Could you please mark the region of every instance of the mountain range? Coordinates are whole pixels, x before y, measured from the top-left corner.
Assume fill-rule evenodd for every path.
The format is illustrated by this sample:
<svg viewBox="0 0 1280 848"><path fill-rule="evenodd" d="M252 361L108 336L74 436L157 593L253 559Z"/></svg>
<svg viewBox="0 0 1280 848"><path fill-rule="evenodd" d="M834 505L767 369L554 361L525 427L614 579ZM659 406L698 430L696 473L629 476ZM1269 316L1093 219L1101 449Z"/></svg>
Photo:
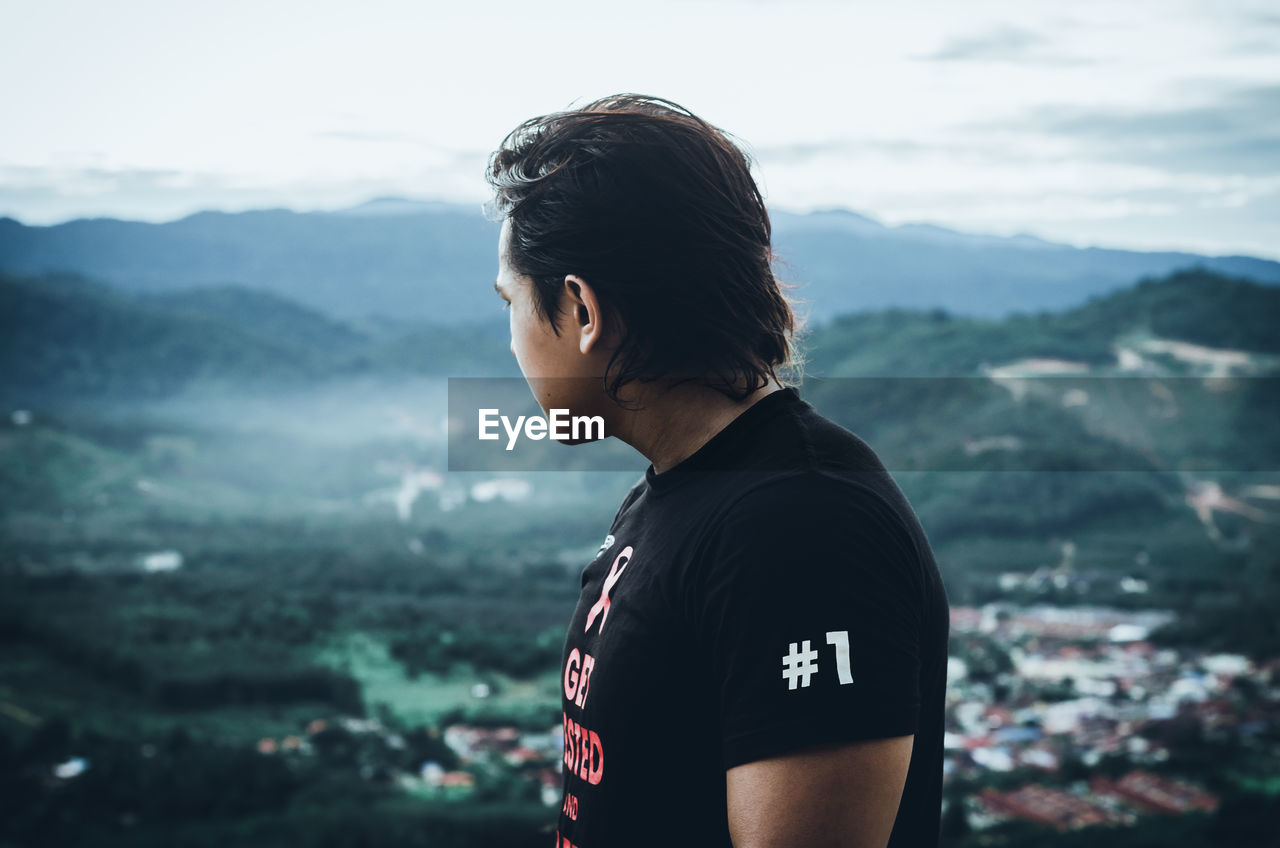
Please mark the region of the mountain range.
<svg viewBox="0 0 1280 848"><path fill-rule="evenodd" d="M383 198L337 212L299 212L277 209L233 213L203 212L163 224L101 218L76 220L50 226L29 226L10 218L0 218L0 270L27 275L72 272L91 276L129 293L172 294L202 287L233 285L275 294L342 321L405 319L439 325L465 324L493 317L499 308L490 286L496 271L497 224L485 218L479 208L398 198ZM777 271L814 324L844 313L889 307L942 308L955 314L994 317L1070 307L1143 278L1195 267L1270 284L1280 283L1280 262L1241 256L1210 257L1190 253L1078 248L1024 235L1002 237L970 234L923 224L888 226L852 211L830 210L801 214L772 212Z"/></svg>
<svg viewBox="0 0 1280 848"><path fill-rule="evenodd" d="M69 397L162 398L199 384L250 387L315 384L352 376L520 376L508 346L507 323L499 317L444 325L404 318L343 320L271 292L240 286L206 286L167 292L131 292L79 274L19 275L0 271L0 395L18 402ZM1209 374L1214 367L1268 374L1280 360L1280 336L1274 332L1274 316L1280 313L1280 288L1204 270L1185 270L1098 295L1073 308L997 318L955 314L943 309L883 309L841 315L798 336L804 374L814 378L975 377L1028 362L1045 362L1074 374Z"/></svg>

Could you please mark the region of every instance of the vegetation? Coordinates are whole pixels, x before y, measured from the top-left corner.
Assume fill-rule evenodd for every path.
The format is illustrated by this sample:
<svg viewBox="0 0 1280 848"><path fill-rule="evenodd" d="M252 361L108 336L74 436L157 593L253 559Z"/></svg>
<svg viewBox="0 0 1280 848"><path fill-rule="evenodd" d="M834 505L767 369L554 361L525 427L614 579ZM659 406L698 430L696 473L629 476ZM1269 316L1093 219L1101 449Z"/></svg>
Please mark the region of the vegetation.
<svg viewBox="0 0 1280 848"><path fill-rule="evenodd" d="M445 466L438 381L422 389L410 377L512 367L502 327L446 330L388 322L345 324L262 292L227 286L165 296L130 295L75 276L0 277L1 394L9 404L0 423L0 789L10 813L0 819L0 842L46 844L545 845L556 810L539 803L537 782L518 766L462 764L440 734L459 721L545 732L559 720L562 629L576 600L579 576L636 472L515 473L531 487L526 499L480 496L472 486L494 474L445 474L405 497L406 482ZM803 393L819 410L861 434L889 463L929 532L954 606L1002 599L1176 609L1181 616L1156 639L1267 658L1280 656L1280 542L1263 493L1276 484L1275 381L1246 381L1240 393L1176 395L1178 416L1135 415L1136 399L1088 388L1088 405L1068 406L1052 392L1016 399L981 370L1025 358L1063 358L1112 369L1116 339L1170 338L1265 356L1278 351L1265 317L1276 314L1280 290L1192 270L1099 298L1073 310L991 321L900 310L849 316L818 327L807 340L812 379ZM1013 824L969 834L962 806L946 820L949 845L1251 844L1274 818L1276 793L1260 781L1222 793L1229 803L1215 816L1146 823L1134 831L1059 835ZM465 803L416 796L396 780L430 763L472 771L477 784ZM977 680L993 679L1010 664L998 647L975 638L955 646ZM1255 779L1262 766L1247 753L1205 746L1203 763ZM1192 497L1210 483L1247 508L1197 513ZM1069 577L1064 583L1008 589L1001 576L1041 571ZM1170 379L1190 372L1169 356L1155 362ZM343 718L377 723L377 733L346 729ZM55 770L81 758L84 772L62 779ZM261 740L302 745L263 754Z"/></svg>

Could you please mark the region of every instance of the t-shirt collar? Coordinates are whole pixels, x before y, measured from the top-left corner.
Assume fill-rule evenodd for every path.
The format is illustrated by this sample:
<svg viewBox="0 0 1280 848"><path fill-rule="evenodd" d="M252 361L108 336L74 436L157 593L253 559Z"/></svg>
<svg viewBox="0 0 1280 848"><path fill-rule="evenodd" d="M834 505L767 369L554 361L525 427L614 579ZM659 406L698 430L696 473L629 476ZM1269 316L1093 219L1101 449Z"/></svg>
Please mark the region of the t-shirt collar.
<svg viewBox="0 0 1280 848"><path fill-rule="evenodd" d="M791 386L786 386L763 397L741 413L691 455L666 471L657 474L651 462L645 472L646 487L655 494L662 494L696 476L696 472L725 469L731 458L749 433L776 412L802 402L796 389Z"/></svg>

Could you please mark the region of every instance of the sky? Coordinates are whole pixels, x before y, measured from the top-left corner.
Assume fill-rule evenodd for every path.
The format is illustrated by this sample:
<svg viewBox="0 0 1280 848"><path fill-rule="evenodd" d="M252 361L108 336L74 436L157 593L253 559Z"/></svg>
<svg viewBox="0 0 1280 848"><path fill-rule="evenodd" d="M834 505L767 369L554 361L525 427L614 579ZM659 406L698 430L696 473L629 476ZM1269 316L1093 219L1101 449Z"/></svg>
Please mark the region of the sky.
<svg viewBox="0 0 1280 848"><path fill-rule="evenodd" d="M1272 0L1053 1L651 0L647 3L488 0L481 3L295 0L0 2L0 213L34 225L96 215L164 222L204 209L337 209L383 195L476 203L489 199L482 173L489 153L519 121L627 90L670 98L732 134L750 154L770 208L797 211L845 207L891 224L921 222L992 234L1028 233L1070 244L1280 257L1280 6Z"/></svg>

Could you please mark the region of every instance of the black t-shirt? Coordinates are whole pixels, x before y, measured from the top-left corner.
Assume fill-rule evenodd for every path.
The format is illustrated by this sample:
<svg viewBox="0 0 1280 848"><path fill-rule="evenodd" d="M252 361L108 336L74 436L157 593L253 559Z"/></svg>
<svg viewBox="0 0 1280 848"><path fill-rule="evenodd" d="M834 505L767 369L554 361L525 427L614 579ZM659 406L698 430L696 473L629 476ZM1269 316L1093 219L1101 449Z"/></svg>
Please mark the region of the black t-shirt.
<svg viewBox="0 0 1280 848"><path fill-rule="evenodd" d="M908 774L890 846L930 846L938 843L942 782L943 722L949 616L945 591L925 534L905 497L866 442L815 412L791 387L758 400L683 462L659 475L651 467L625 498L597 555L582 573L582 592L569 629L561 671L565 744L563 801L556 846L623 848L627 846L730 846L724 771L740 764L828 743L916 734Z"/></svg>

